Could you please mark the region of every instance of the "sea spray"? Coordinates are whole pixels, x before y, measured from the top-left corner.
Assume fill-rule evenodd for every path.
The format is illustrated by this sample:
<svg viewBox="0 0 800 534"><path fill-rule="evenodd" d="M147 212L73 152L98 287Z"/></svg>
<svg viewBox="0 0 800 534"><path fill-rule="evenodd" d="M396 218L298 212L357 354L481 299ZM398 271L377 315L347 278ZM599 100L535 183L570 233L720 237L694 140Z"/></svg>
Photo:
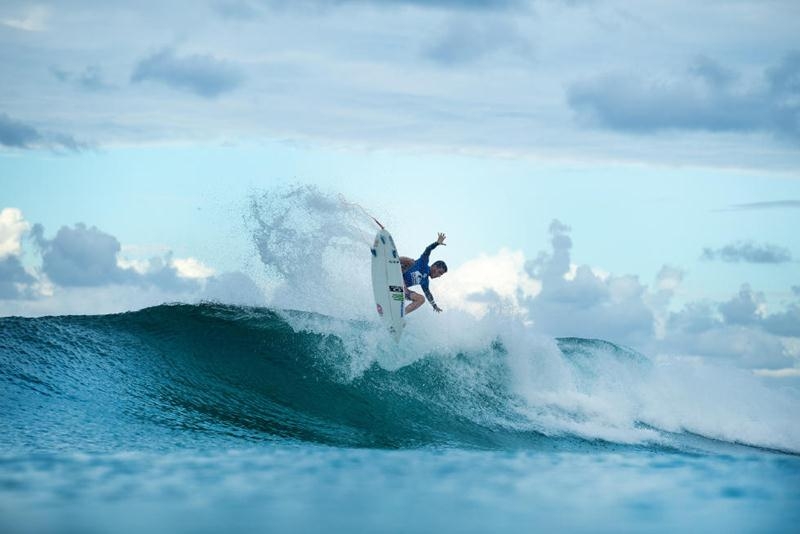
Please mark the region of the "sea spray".
<svg viewBox="0 0 800 534"><path fill-rule="evenodd" d="M368 251L377 227L362 208L334 195L322 192L315 187L299 185L287 188L270 190L251 196L248 213L246 219L253 242L264 269L273 277L274 285L271 301L273 307L311 311L342 318L362 318L373 314Z"/></svg>

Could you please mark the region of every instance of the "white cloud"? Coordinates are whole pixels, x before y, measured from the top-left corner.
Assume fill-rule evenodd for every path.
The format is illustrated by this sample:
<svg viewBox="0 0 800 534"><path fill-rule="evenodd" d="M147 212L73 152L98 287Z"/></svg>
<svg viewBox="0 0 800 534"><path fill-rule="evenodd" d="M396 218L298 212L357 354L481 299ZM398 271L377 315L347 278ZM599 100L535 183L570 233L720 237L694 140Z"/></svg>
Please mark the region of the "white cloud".
<svg viewBox="0 0 800 534"><path fill-rule="evenodd" d="M0 24L12 28L24 31L33 32L41 32L47 29L46 21L49 17L49 13L48 9L42 6L36 6L35 5L27 8L23 13L7 16L0 18Z"/></svg>
<svg viewBox="0 0 800 534"><path fill-rule="evenodd" d="M589 266L589 268L594 276L604 281L610 277L611 273L603 269L595 267ZM569 271L564 274L563 278L568 281L574 281L577 275L580 265L571 263L569 269Z"/></svg>
<svg viewBox="0 0 800 534"><path fill-rule="evenodd" d="M525 258L522 252L503 249L494 255L482 255L451 270L443 277L434 281L436 294L441 294L441 305L465 310L478 317L484 316L492 305L502 305L517 313L524 313L523 300L533 298L541 291L541 283L529 276L525 269Z"/></svg>
<svg viewBox="0 0 800 534"><path fill-rule="evenodd" d="M141 275L146 274L150 267L150 263L148 260L138 259L134 259L124 256L117 256L117 265L120 269L127 270L132 270Z"/></svg>
<svg viewBox="0 0 800 534"><path fill-rule="evenodd" d="M800 377L800 368L786 368L782 369L758 369L753 372L760 376L770 377L777 378Z"/></svg>
<svg viewBox="0 0 800 534"><path fill-rule="evenodd" d="M191 279L205 279L215 275L215 270L207 266L195 258L189 257L190 258L178 259L172 259L171 265L176 269L179 277Z"/></svg>
<svg viewBox="0 0 800 534"><path fill-rule="evenodd" d="M680 309L671 310L672 300L686 276L683 270L673 266L663 265L650 285L641 282L637 276L608 273L587 265L577 265L570 261L572 243L569 226L554 220L550 227L552 251L539 253L534 260L527 260L523 252L502 250L495 255L483 255L454 268L443 278L435 281L433 289L438 300L452 308L463 309L479 317L498 309L505 313L511 312L532 322L536 331L553 336L595 337L634 347L648 354L677 354L722 359L750 369L782 369L793 366L800 358L800 330L800 305L789 304L787 310L769 315L764 304L764 295L744 284L736 296L717 302L689 302Z"/></svg>
<svg viewBox="0 0 800 534"><path fill-rule="evenodd" d="M0 259L10 255L19 255L21 251L21 237L30 230L31 226L23 217L21 210L14 208L4 208L0 213Z"/></svg>

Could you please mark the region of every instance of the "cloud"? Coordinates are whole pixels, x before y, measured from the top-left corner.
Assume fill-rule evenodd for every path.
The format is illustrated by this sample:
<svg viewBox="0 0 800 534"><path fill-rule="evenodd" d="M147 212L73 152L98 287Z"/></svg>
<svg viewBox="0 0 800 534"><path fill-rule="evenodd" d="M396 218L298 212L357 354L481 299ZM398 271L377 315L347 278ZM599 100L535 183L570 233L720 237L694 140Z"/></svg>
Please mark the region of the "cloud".
<svg viewBox="0 0 800 534"><path fill-rule="evenodd" d="M779 336L800 337L800 305L796 304L791 304L785 312L770 315L764 319L763 323L765 330Z"/></svg>
<svg viewBox="0 0 800 534"><path fill-rule="evenodd" d="M525 269L525 259L522 252L503 249L494 255L481 255L477 258L468 261L449 271L446 276L436 281L435 291L444 306L453 306L463 309L479 317L484 315L491 309L500 309L513 314L521 314L525 312L523 304L526 299L533 298L541 289L541 283L531 278Z"/></svg>
<svg viewBox="0 0 800 534"><path fill-rule="evenodd" d="M720 64L707 56L698 56L690 67L691 73L704 80L710 84L720 88L729 86L734 81L738 78L738 74L734 71Z"/></svg>
<svg viewBox="0 0 800 534"><path fill-rule="evenodd" d="M794 366L800 335L800 303L792 304L784 310L769 315L765 294L744 283L736 294L724 301L690 301L675 310L673 300L687 275L681 268L663 265L651 285L642 284L637 276L605 273L587 265L575 265L571 260L571 227L555 219L549 226L550 250L540 252L534 259L526 261L522 253L505 251L495 256L483 256L457 267L437 287L442 301L480 317L493 310L502 313L512 313L530 321L537 330L548 335L563 337L594 337L632 346L650 354L681 354L724 359L752 369L781 369ZM800 297L800 287L792 290Z"/></svg>
<svg viewBox="0 0 800 534"><path fill-rule="evenodd" d="M132 270L120 268L117 264L117 255L120 250L120 244L116 238L99 230L95 227L87 228L83 223L77 223L74 228L62 227L54 239L48 240L43 237L44 228L40 225L35 225L33 233L42 251L42 271L56 284L67 287L72 286L98 286L116 283L127 283L132 281L136 273Z"/></svg>
<svg viewBox="0 0 800 534"><path fill-rule="evenodd" d="M176 293L197 291L202 287L201 282L214 272L194 258L174 259L169 251L164 257L152 257L144 261L120 258L121 245L115 237L94 227L88 227L81 222L72 227L61 227L54 238L49 240L44 237L44 228L35 224L32 233L42 255L42 272L51 281L61 287L97 287L109 285L124 285L155 286L162 290Z"/></svg>
<svg viewBox="0 0 800 534"><path fill-rule="evenodd" d="M30 225L23 217L21 210L14 208L4 208L0 213L0 259L10 255L19 255L21 251L21 239L30 229Z"/></svg>
<svg viewBox="0 0 800 534"><path fill-rule="evenodd" d="M654 320L654 329L656 338L661 340L666 334L666 327L669 316L669 309L673 296L682 283L685 276L685 272L679 268L667 265L663 265L657 275L655 281L653 291L645 296L645 300L653 312Z"/></svg>
<svg viewBox="0 0 800 534"><path fill-rule="evenodd" d="M0 24L15 29L30 32L41 32L47 29L47 20L49 17L49 13L48 9L42 6L31 6L24 12L17 16L7 16L0 19Z"/></svg>
<svg viewBox="0 0 800 534"><path fill-rule="evenodd" d="M20 260L17 256L10 255L4 258L0 258L0 299L18 299L31 298L34 294L33 285L37 280L25 270Z"/></svg>
<svg viewBox="0 0 800 534"><path fill-rule="evenodd" d="M53 132L43 132L30 125L14 119L3 113L0 113L0 145L21 149L42 148L64 149L75 151L83 149L86 145L77 141L69 135Z"/></svg>
<svg viewBox="0 0 800 534"><path fill-rule="evenodd" d="M82 223L61 227L52 239L47 239L42 224L30 225L17 208L5 208L0 211L0 315L18 314L27 315L90 313L111 313L155 305L178 298L186 300L205 298L228 303L254 305L264 304L264 293L250 278L241 273L227 273L217 276L212 269L194 257L174 258L171 252L163 246L121 246L117 238L95 227L89 227ZM161 254L142 259L142 254ZM33 243L34 250L26 250Z"/></svg>
<svg viewBox="0 0 800 534"><path fill-rule="evenodd" d="M646 286L642 285L636 276L626 275L622 276L600 275L587 265L576 266L573 275L570 257L572 241L569 235L570 227L554 219L549 226L552 251L540 253L537 258L526 263L526 269L531 276L541 280L542 288L540 293L526 303L530 318L542 332L556 336L600 337L630 344L640 343L651 337L654 331L654 314L645 302Z"/></svg>
<svg viewBox="0 0 800 534"><path fill-rule="evenodd" d="M736 204L732 205L727 209L731 210L753 210L776 209L800 209L800 200L795 199L787 200L771 201Z"/></svg>
<svg viewBox="0 0 800 534"><path fill-rule="evenodd" d="M38 143L42 140L42 136L36 129L31 126L15 120L4 114L0 114L0 144L10 147L19 148L28 148Z"/></svg>
<svg viewBox="0 0 800 534"><path fill-rule="evenodd" d="M384 8L388 6L414 6L422 8L467 11L494 11L522 7L528 5L528 0L338 0L334 3L327 0L302 0L294 2L288 2L280 0L268 0L268 3L274 7L284 8L296 5L305 6L311 4L316 4L324 6L344 4L369 5Z"/></svg>
<svg viewBox="0 0 800 534"><path fill-rule="evenodd" d="M800 377L800 368L786 368L782 369L778 369L774 370L770 369L763 369L755 370L754 373L761 376L781 378L792 377Z"/></svg>
<svg viewBox="0 0 800 534"><path fill-rule="evenodd" d="M83 90L90 92L99 92L111 90L113 87L104 80L102 69L98 66L90 65L80 72L74 72L54 67L50 71L56 79L64 83L73 85Z"/></svg>
<svg viewBox="0 0 800 534"><path fill-rule="evenodd" d="M22 251L22 238L30 231L30 225L24 218L20 209L14 208L4 208L0 213L0 299L7 299L30 298L34 295L33 285L37 280L26 271L19 257Z"/></svg>
<svg viewBox="0 0 800 534"><path fill-rule="evenodd" d="M719 249L704 248L701 258L702 260L711 261L718 260L730 263L737 263L742 262L764 264L775 264L791 262L792 258L791 252L787 249L775 245L767 244L758 244L751 241L741 241L724 246Z"/></svg>
<svg viewBox="0 0 800 534"><path fill-rule="evenodd" d="M781 63L767 70L767 78L769 82L770 93L778 99L786 97L796 99L800 92L800 52L792 52L785 57Z"/></svg>
<svg viewBox="0 0 800 534"><path fill-rule="evenodd" d="M261 9L255 4L246 0L221 0L213 3L212 8L224 18L239 21L251 21L261 16Z"/></svg>
<svg viewBox="0 0 800 534"><path fill-rule="evenodd" d="M183 278L194 279L203 279L208 278L214 274L214 270L205 265L195 258L187 258L183 259L176 259L172 260L171 264L175 269L179 276Z"/></svg>
<svg viewBox="0 0 800 534"><path fill-rule="evenodd" d="M609 129L635 133L643 133L671 130L722 132L769 132L779 137L794 139L800 138L800 84L795 80L800 79L800 53L788 54L778 65L765 70L762 86L758 88L737 87L733 82L739 77L735 72L707 58L699 58L689 70L689 76L676 77L671 80L643 78L636 74L607 74L593 80L572 84L567 93L568 103L580 118Z"/></svg>
<svg viewBox="0 0 800 534"><path fill-rule="evenodd" d="M416 5L424 7L432 7L454 9L464 9L487 10L503 9L511 7L517 7L527 4L522 0L389 0L385 2L377 1L372 3L381 4L397 4ZM357 2L363 0L349 0Z"/></svg>
<svg viewBox="0 0 800 534"><path fill-rule="evenodd" d="M754 292L748 284L743 284L738 293L729 300L717 304L710 302L690 302L681 310L670 315L667 333L658 346L663 350L738 360L745 367L778 369L793 365L794 361L791 348L793 339L797 342L800 337L800 304L791 304L785 311L767 315L766 302L763 292Z"/></svg>
<svg viewBox="0 0 800 534"><path fill-rule="evenodd" d="M236 89L242 82L243 76L237 67L229 62L217 59L209 55L193 55L178 57L172 49L167 48L140 61L137 65L131 77L132 82L152 81L159 82L179 90L190 92L206 98L213 98Z"/></svg>
<svg viewBox="0 0 800 534"><path fill-rule="evenodd" d="M748 284L744 284L737 295L730 300L719 304L718 308L726 324L733 325L751 325L760 321L765 311L765 301L764 294L760 292L753 292Z"/></svg>
<svg viewBox="0 0 800 534"><path fill-rule="evenodd" d="M440 36L423 50L425 57L441 65L448 66L457 66L474 62L502 51L512 51L522 55L528 55L530 51L530 45L519 33L516 27L505 21L494 19L487 19L484 15L479 18L460 16L451 20L443 29Z"/></svg>
<svg viewBox="0 0 800 534"><path fill-rule="evenodd" d="M790 366L795 362L788 353L781 339L760 328L751 326L730 325L720 322L713 322L711 327L698 330L688 329L671 328L667 337L659 342L658 349L664 352L697 355L727 360L747 368L762 368L777 369Z"/></svg>

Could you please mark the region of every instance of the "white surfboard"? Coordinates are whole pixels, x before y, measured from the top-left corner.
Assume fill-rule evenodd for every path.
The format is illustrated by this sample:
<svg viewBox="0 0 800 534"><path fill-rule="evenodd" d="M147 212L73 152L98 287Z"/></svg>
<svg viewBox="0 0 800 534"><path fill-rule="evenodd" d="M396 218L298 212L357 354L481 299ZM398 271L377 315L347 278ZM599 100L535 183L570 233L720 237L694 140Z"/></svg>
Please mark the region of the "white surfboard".
<svg viewBox="0 0 800 534"><path fill-rule="evenodd" d="M404 293L403 278L398 253L392 237L386 229L382 227L376 235L372 250L372 284L377 311L393 337L398 341L405 325L404 314Z"/></svg>

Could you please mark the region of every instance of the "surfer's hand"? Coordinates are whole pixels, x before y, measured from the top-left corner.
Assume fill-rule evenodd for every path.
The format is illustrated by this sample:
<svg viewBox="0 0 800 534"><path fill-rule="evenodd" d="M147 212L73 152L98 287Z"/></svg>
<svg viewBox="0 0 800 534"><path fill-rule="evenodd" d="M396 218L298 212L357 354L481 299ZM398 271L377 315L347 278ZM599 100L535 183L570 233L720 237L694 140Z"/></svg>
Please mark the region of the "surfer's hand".
<svg viewBox="0 0 800 534"><path fill-rule="evenodd" d="M438 235L437 244L441 245L445 245L444 240L446 239L446 235L443 233L439 232Z"/></svg>
<svg viewBox="0 0 800 534"><path fill-rule="evenodd" d="M439 305L434 304L433 307L434 310L438 313L442 312L443 311L442 309L437 306Z"/></svg>

